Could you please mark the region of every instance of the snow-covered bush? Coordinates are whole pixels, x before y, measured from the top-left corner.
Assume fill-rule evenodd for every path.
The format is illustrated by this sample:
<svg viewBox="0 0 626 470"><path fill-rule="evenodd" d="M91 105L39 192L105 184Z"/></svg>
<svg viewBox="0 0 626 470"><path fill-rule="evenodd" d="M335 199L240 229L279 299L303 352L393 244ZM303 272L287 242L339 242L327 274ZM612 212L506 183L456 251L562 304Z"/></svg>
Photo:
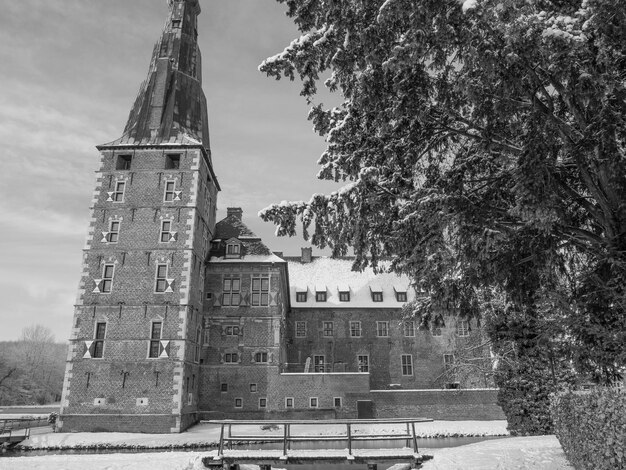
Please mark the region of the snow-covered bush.
<svg viewBox="0 0 626 470"><path fill-rule="evenodd" d="M553 395L551 402L551 411L556 435L561 444L568 459L577 470L609 470L626 468L626 390L617 388L599 388L584 392L570 392Z"/></svg>

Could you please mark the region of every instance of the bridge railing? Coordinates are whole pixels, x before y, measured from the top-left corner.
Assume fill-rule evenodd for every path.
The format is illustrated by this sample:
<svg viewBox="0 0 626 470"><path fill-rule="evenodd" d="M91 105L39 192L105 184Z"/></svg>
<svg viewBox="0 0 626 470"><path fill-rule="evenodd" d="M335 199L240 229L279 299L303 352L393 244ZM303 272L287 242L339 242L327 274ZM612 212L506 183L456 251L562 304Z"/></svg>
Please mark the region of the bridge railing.
<svg viewBox="0 0 626 470"><path fill-rule="evenodd" d="M418 454L417 436L415 428L416 424L434 421L428 418L410 418L408 419L381 419L323 420L213 420L201 421L204 423L219 424L221 428L217 459L224 458L224 447L230 448L234 444L248 442L282 443L282 457L286 458L292 442L314 442L343 441L347 442L348 458L352 456L354 442L363 441L397 440L407 442L407 447L411 447L414 454ZM329 435L294 434L292 426L308 426L306 425L325 426L329 425L338 426L345 426L345 434ZM252 434L233 435L233 427L244 425L275 426L282 428L282 435ZM403 425L403 432L382 434L378 432L360 432L355 435L353 426L378 424Z"/></svg>

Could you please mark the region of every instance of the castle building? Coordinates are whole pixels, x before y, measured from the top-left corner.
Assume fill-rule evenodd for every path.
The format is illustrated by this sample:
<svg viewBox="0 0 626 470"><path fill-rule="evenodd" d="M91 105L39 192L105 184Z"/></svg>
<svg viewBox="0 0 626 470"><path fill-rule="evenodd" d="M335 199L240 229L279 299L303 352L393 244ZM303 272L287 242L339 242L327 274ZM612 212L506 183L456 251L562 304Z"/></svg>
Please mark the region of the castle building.
<svg viewBox="0 0 626 470"><path fill-rule="evenodd" d="M407 276L350 271L352 260L314 257L309 247L297 258L274 253L245 225L241 208L228 208L227 217L216 223L216 201L220 187L212 166L206 100L202 90L201 59L197 41L198 0L170 0L170 12L163 32L154 49L147 79L141 86L121 138L97 147L101 156L70 341L59 423L61 431L109 431L180 432L202 418L389 417L401 414L451 416L458 419L502 417L483 366L488 359L479 326L448 314L440 325L427 330L403 316L402 307L416 295ZM469 373L454 370L455 353L471 350ZM444 389L464 389L454 395L440 392Z"/></svg>

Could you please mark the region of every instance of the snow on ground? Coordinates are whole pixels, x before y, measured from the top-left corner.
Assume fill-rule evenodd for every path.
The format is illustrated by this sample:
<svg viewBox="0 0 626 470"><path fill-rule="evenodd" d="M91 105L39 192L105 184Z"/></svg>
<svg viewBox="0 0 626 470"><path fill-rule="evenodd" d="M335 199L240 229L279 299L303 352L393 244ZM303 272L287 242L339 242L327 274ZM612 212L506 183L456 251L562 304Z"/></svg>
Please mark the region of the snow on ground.
<svg viewBox="0 0 626 470"><path fill-rule="evenodd" d="M180 434L148 434L112 432L108 433L53 433L47 428L48 432L38 433L22 443L22 447L30 449L103 447L114 448L160 448L209 446L219 443L220 426L216 424L201 423ZM436 421L415 424L418 437L479 436L501 436L508 435L505 419L496 421ZM338 435L345 434L345 425L295 425L291 426L291 435ZM405 425L375 424L377 425L353 425L354 434L370 433L389 434L405 432ZM271 431L262 431L259 425L239 425L232 428L233 436L242 435L282 435L282 429Z"/></svg>
<svg viewBox="0 0 626 470"><path fill-rule="evenodd" d="M434 456L433 460L428 461L423 465L423 470L548 470L569 470L574 469L567 462L557 439L553 436L541 436L537 437L519 437L486 441L458 447L442 449L429 449L426 453ZM209 452L174 452L80 455L53 455L30 457L0 457L0 470L131 470L204 470L200 459L205 456L213 455L215 451Z"/></svg>

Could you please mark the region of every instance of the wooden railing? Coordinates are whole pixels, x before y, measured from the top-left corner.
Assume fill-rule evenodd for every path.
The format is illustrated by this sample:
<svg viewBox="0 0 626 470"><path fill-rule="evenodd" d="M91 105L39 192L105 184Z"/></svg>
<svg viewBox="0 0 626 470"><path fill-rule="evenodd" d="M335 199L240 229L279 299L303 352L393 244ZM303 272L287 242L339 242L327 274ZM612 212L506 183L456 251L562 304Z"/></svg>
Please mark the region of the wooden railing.
<svg viewBox="0 0 626 470"><path fill-rule="evenodd" d="M413 418L411 419L333 420L253 420L249 421L237 420L219 420L201 421L205 423L217 424L221 426L219 445L215 460L225 460L225 448L232 449L232 444L241 444L250 442L261 443L282 443L282 455L277 459L284 461L295 456L289 454L292 443L301 442L346 442L347 448L347 454L342 458L350 460L354 460L353 447L355 443L365 441L406 441L406 445L410 450L411 457L417 457L418 451L416 424L433 421L432 419L422 418ZM305 433L293 434L293 426L308 426L345 426L345 433L333 435L314 435ZM242 425L276 426L283 429L281 435L270 435L266 433L233 435L233 428ZM386 424L403 426L401 432L380 434L380 431L369 433L361 431L357 433L353 432L356 425ZM408 454L399 452L396 457L392 454L384 456L386 459L401 458L406 458ZM320 459L326 459L327 457L320 456ZM325 449L321 445L320 450Z"/></svg>

